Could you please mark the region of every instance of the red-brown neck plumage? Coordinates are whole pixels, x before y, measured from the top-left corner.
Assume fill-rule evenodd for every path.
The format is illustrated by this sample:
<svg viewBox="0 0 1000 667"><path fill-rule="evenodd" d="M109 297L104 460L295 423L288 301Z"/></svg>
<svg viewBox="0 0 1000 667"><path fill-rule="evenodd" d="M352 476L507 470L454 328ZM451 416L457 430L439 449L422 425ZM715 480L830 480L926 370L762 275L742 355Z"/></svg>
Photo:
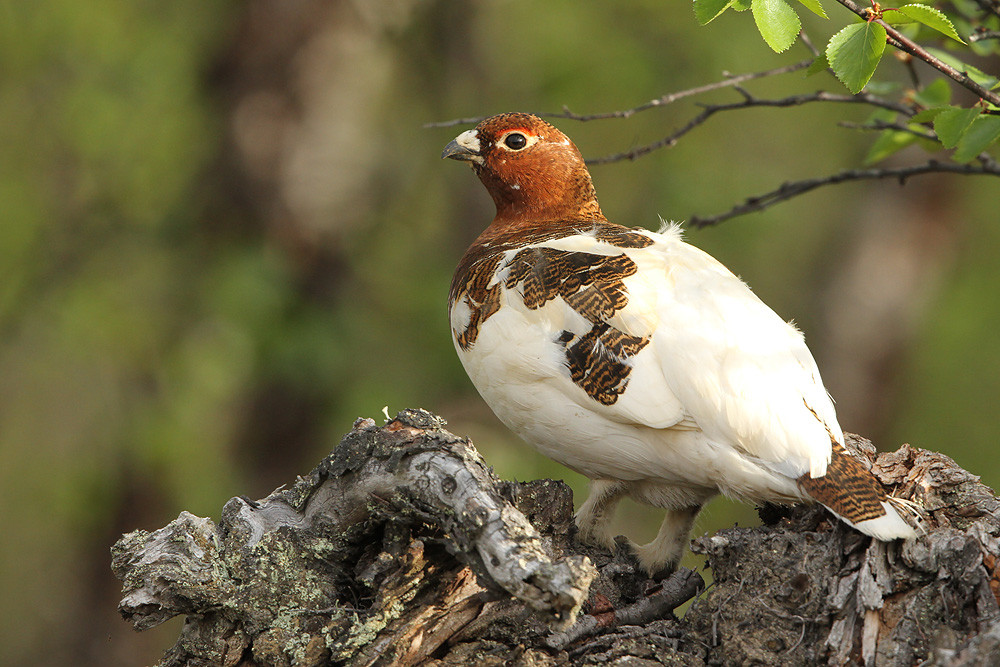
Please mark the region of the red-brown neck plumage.
<svg viewBox="0 0 1000 667"><path fill-rule="evenodd" d="M556 156L542 161L542 155L533 155L520 161L516 174L510 174L484 166L477 166L476 171L494 201L497 211L491 227L518 225L534 225L541 222L606 220L600 208L590 176L580 159L578 164L559 160ZM546 153L558 153L546 145Z"/></svg>
<svg viewBox="0 0 1000 667"><path fill-rule="evenodd" d="M482 160L474 165L475 170L495 203L497 210L496 216L483 236L492 236L506 230L535 227L542 223L606 221L599 205L589 172L578 149L561 131L536 117L523 114L508 114L488 120L477 128L483 147ZM506 151L497 142L513 129L538 138L536 142L521 152Z"/></svg>
<svg viewBox="0 0 1000 667"><path fill-rule="evenodd" d="M495 203L497 211L495 218L470 247L459 264L452 283L451 297L453 302L461 290L467 289L471 276L492 277L492 269L505 251L520 245L577 233L600 226L611 225L601 211L590 175L578 149L561 131L535 116L517 113L497 115L482 122L475 130L478 145L475 159L467 157ZM513 132L524 134L527 144L522 150L512 150L502 142Z"/></svg>

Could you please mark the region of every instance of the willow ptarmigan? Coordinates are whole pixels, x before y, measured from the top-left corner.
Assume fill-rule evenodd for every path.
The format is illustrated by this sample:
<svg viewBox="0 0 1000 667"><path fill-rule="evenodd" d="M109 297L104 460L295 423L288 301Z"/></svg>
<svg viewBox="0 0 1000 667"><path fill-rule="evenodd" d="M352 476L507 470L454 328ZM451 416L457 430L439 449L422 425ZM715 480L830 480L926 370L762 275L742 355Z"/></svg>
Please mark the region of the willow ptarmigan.
<svg viewBox="0 0 1000 667"><path fill-rule="evenodd" d="M779 317L716 259L683 241L676 225L657 233L610 223L601 212L590 176L578 149L561 131L532 114L510 113L490 117L449 143L441 156L469 162L496 204L496 216L460 260L450 289L450 322L457 351L470 378L501 421L544 454L591 479L591 493L576 514L580 540L611 546L610 518L619 499L626 496L668 511L655 540L635 550L650 573L676 568L700 506L717 493L752 502L818 501L859 531L884 541L915 536L879 483L843 446L843 434L815 363L799 331Z"/></svg>

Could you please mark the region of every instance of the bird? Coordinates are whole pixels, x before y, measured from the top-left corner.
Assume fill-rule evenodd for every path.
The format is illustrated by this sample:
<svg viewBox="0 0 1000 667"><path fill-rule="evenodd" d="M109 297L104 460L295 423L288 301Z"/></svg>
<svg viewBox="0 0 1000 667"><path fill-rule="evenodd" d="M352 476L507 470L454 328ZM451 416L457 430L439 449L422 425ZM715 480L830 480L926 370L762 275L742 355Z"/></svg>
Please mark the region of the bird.
<svg viewBox="0 0 1000 667"><path fill-rule="evenodd" d="M645 546L629 543L647 573L665 575L677 569L701 506L718 494L753 504L817 502L858 531L885 542L918 535L904 517L907 501L889 496L871 472L847 451L833 403L800 330L780 317L717 259L683 240L679 224L661 224L659 231L611 223L602 212L590 174L578 148L562 131L533 114L505 113L487 118L446 145L441 156L468 163L492 197L497 214L460 259L449 290L449 318L455 349L472 383L502 423L544 455L589 478L589 495L575 514L578 540L614 549L616 539L611 524L618 501L625 497L667 511L655 539Z"/></svg>

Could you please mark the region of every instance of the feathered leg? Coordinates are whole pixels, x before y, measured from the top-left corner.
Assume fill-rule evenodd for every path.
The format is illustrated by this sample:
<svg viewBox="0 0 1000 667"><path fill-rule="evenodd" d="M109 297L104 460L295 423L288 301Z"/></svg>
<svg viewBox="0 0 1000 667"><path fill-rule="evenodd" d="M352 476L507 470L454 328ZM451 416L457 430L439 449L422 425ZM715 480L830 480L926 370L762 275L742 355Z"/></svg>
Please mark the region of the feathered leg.
<svg viewBox="0 0 1000 667"><path fill-rule="evenodd" d="M691 507L668 510L655 539L646 545L632 547L641 563L648 573L655 578L661 578L675 570L685 551L692 526L703 505L699 504Z"/></svg>
<svg viewBox="0 0 1000 667"><path fill-rule="evenodd" d="M626 494L628 486L626 482L595 479L590 481L590 492L586 500L576 513L576 522L578 529L577 537L580 541L588 544L597 545L613 550L615 543L615 536L610 526L617 504Z"/></svg>

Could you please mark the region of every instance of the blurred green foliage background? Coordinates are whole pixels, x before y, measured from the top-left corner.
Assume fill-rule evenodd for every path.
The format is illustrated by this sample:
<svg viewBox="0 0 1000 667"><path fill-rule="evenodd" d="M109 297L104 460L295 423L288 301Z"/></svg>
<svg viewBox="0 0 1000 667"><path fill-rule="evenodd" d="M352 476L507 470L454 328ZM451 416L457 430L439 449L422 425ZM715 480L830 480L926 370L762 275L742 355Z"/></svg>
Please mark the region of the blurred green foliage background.
<svg viewBox="0 0 1000 667"><path fill-rule="evenodd" d="M258 2L45 0L0 3L0 505L4 513L0 571L0 664L138 665L153 662L173 642L180 620L138 636L116 615L118 586L109 569L109 546L124 531L159 528L183 510L214 518L232 495L261 496L311 469L358 417L421 406L447 418L454 432L471 436L502 477L567 479L580 494L585 483L512 438L481 403L455 357L447 328L446 297L452 270L464 249L492 217L492 204L471 172L439 159L441 147L466 126L425 130L424 123L512 110L596 112L627 108L669 92L807 57L805 50L773 55L744 16L730 14L702 29L686 3L498 0L262 0ZM949 454L995 488L999 484L997 399L1000 394L1000 182L929 175L901 187L892 182L826 188L760 214L687 235L746 279L771 306L804 329L839 407L844 428L870 436L885 450L905 441ZM718 116L667 151L592 170L608 217L631 226L721 212L748 195L860 164L871 137L836 125L866 118L864 108L816 105L789 109L758 109ZM698 111L693 100L621 120L559 124L591 158L665 137ZM840 88L830 77L794 74L750 85L761 96ZM717 499L697 523L696 534L756 518L752 509ZM630 506L621 527L636 537L655 532L656 515ZM821 44L837 25L805 16ZM723 90L699 101L736 99ZM897 163L924 159L905 151Z"/></svg>

